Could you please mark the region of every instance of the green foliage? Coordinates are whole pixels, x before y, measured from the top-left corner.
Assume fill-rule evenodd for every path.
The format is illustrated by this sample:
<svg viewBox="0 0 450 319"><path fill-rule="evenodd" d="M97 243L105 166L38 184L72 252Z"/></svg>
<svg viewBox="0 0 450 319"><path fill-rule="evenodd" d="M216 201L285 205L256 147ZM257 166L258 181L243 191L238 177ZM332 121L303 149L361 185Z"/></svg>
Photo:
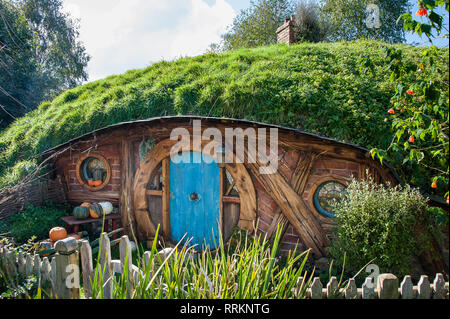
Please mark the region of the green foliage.
<svg viewBox="0 0 450 319"><path fill-rule="evenodd" d="M422 189L434 194L446 197L448 203L449 169L449 74L448 56L443 56L441 50L434 46L429 46L414 62L404 58L405 51L401 49L385 48L386 69L390 74L390 80L395 88L395 93L391 100L392 126L395 136L388 148L380 150L376 148L372 150L372 154L402 163L403 171L417 179L413 183L423 185ZM440 35L442 31L442 16L437 15L433 10L438 6L445 6L448 14L449 1L418 1L422 8L428 9L426 17L430 24L413 21L410 14L403 15L405 30L416 32L420 35L425 34L431 42L433 28ZM436 74L443 75L436 78Z"/></svg>
<svg viewBox="0 0 450 319"><path fill-rule="evenodd" d="M30 239L40 240L48 238L48 234L50 229L56 226L64 226L64 224L60 218L70 214L70 207L63 205L56 205L48 202L45 206L38 206L28 205L19 213L11 215L6 221L0 221L0 233L6 233L8 236L13 238L16 244L21 244L25 243Z"/></svg>
<svg viewBox="0 0 450 319"><path fill-rule="evenodd" d="M0 299L29 299L37 295L37 279L33 274L27 277L23 274L18 273L14 276L6 270L6 265L4 262L0 262ZM31 251L35 245L34 241L32 239L25 243L17 246L14 241L9 239L8 237L3 237L0 233L0 246L5 248L16 253L20 251L26 253ZM4 226L0 226L1 229Z"/></svg>
<svg viewBox="0 0 450 319"><path fill-rule="evenodd" d="M403 29L401 25L397 24L397 20L401 14L409 10L408 0L379 0L375 1L371 0L322 0L322 10L331 28L328 39L332 41L344 40L348 41L362 38L380 40L390 43L399 43L404 42L405 38ZM367 9L369 4L374 4L378 6L380 27L368 27L366 22L370 15L374 13Z"/></svg>
<svg viewBox="0 0 450 319"><path fill-rule="evenodd" d="M384 69L385 61L382 49L386 44L374 41L358 41L345 43L304 43L288 46L283 44L253 49L242 49L219 54L211 53L191 58L184 58L171 62L159 62L145 69L131 71L119 76L112 76L68 90L50 102L45 102L37 109L18 119L6 130L0 133L0 189L8 185L9 176L18 176L14 172L21 161L37 162L36 154L93 130L124 121L136 120L165 115L192 114L210 116L239 118L289 126L371 148L387 148L392 139L391 121L384 122L390 98L395 92ZM387 46L393 48L404 48L404 59L411 62L416 61L425 49L402 45ZM358 70L358 59L369 55L373 65L373 71L366 75ZM431 73L437 79L444 79L446 75L436 71ZM448 58L448 49L441 49L438 54ZM414 186L423 186L415 180Z"/></svg>
<svg viewBox="0 0 450 319"><path fill-rule="evenodd" d="M5 272L0 268L0 299L29 299L37 295L37 281L36 277L32 275L32 276L24 278L22 275L17 275L16 278L5 278Z"/></svg>
<svg viewBox="0 0 450 319"><path fill-rule="evenodd" d="M223 43L222 45L224 50L230 50L244 47L249 48L273 44L277 43L277 38L276 31L279 26L283 24L284 20L290 17L294 11L294 7L290 0L257 0L250 2L250 7L241 11L235 18L228 32L223 35Z"/></svg>
<svg viewBox="0 0 450 319"><path fill-rule="evenodd" d="M413 19L410 13L405 13L400 17L403 21L403 27L405 31L409 31L413 33L416 33L420 36L425 35L431 43L433 37L435 37L432 30L436 31L436 35L441 35L443 28L444 16L438 14L433 10L439 7L443 7L447 12L449 11L449 0L417 0L419 7L430 11L426 15L427 22L423 22L419 21ZM446 37L448 38L448 33Z"/></svg>
<svg viewBox="0 0 450 319"><path fill-rule="evenodd" d="M336 220L335 237L329 250L330 254L340 265L346 253L347 266L350 270L359 270L369 261L375 258L374 263L378 265L382 271L388 271L398 275L407 275L411 270L411 258L413 254L419 255L423 249L427 249L430 237L417 235L417 225L433 225L433 220L429 219L426 210L427 202L418 191L407 186L403 188L399 186L392 188L376 184L373 180L365 181L358 181L354 180L348 187L346 195L342 201L335 204ZM419 238L421 239L419 248Z"/></svg>
<svg viewBox="0 0 450 319"><path fill-rule="evenodd" d="M32 161L21 161L14 165L11 170L7 171L9 172L3 176L0 176L0 184L6 186L13 186L21 181L30 174L37 168L36 162Z"/></svg>
<svg viewBox="0 0 450 319"><path fill-rule="evenodd" d="M33 61L33 56L31 43L25 43L18 41L21 39L32 39L32 33L25 20L18 10L17 11L10 1L1 0L0 3L0 130L17 118L32 109L23 104L14 100L19 98L28 104L32 98L31 93L26 89L26 84L31 81L30 74L36 73L36 65ZM40 101L36 101L36 105Z"/></svg>
<svg viewBox="0 0 450 319"><path fill-rule="evenodd" d="M325 40L329 31L329 27L328 22L323 19L323 14L321 14L321 8L317 4L317 3L310 0L300 0L297 4L295 8L294 25L295 39L300 42L320 42Z"/></svg>
<svg viewBox="0 0 450 319"><path fill-rule="evenodd" d="M223 242L216 243L218 248L213 251L205 249L199 252L194 252L193 248L179 243L167 256L161 257L156 246L158 229L153 246L149 253L147 262L141 255L138 266L141 271L134 283L134 292L129 291L129 282L133 279L128 276L127 263L124 269L123 274L114 278L113 296L117 299L131 298L136 299L171 299L175 298L192 299L216 299L297 298L301 299L306 297L306 288L312 279L313 273L305 272L304 268L308 255L308 251L300 254L294 251L286 259L285 264L281 268L277 256L281 230L278 231L272 244L260 235L244 233L238 233L232 246L225 246ZM92 283L94 300L104 298L103 281L103 273L104 265L97 263L95 269L95 275ZM299 277L303 277L303 282L298 282Z"/></svg>
<svg viewBox="0 0 450 319"><path fill-rule="evenodd" d="M61 0L22 0L12 1L0 0L0 129L4 128L16 118L36 108L42 101L54 98L58 94L65 90L80 84L87 79L86 69L89 59L84 47L79 41L79 24L63 11Z"/></svg>
<svg viewBox="0 0 450 319"><path fill-rule="evenodd" d="M437 207L428 207L427 212L427 214L431 220L433 220L435 224L442 228L444 227L448 227L449 223L449 214L441 208Z"/></svg>

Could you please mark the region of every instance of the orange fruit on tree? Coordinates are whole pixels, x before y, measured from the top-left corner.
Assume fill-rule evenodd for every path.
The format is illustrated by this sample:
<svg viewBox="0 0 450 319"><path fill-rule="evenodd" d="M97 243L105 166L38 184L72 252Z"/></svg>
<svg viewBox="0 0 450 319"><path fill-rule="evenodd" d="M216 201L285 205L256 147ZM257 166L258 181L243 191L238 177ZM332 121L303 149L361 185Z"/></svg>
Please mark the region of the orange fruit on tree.
<svg viewBox="0 0 450 319"><path fill-rule="evenodd" d="M424 8L419 8L416 13L417 16L425 16L427 14L427 10Z"/></svg>

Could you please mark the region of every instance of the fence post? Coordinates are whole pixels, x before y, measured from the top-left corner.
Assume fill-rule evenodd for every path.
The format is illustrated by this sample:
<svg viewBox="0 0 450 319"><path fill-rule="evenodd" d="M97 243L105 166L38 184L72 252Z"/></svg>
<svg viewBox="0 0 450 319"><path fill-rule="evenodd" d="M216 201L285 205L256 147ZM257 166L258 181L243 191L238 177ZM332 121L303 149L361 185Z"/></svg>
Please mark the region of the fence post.
<svg viewBox="0 0 450 319"><path fill-rule="evenodd" d="M304 283L304 277L301 276L297 278L296 285L294 289L294 294L297 299L299 295L301 291L300 291ZM307 296L307 293L306 294Z"/></svg>
<svg viewBox="0 0 450 319"><path fill-rule="evenodd" d="M430 299L431 294L431 290L430 283L427 275L422 275L417 286L417 298L420 299Z"/></svg>
<svg viewBox="0 0 450 319"><path fill-rule="evenodd" d="M99 258L102 276L103 276L103 293L104 299L112 299L113 295L113 271L111 263L111 250L110 241L107 233L103 232L101 236L100 258Z"/></svg>
<svg viewBox="0 0 450 319"><path fill-rule="evenodd" d="M55 298L56 292L55 294L56 280L56 259L53 257L51 260L50 265L51 263L50 275L52 286L52 294Z"/></svg>
<svg viewBox="0 0 450 319"><path fill-rule="evenodd" d="M123 235L125 236L122 236L119 244L120 258L122 269L122 274L124 273L125 269L125 264L127 265L128 271L128 279L129 285L128 287L129 291L129 295L130 299L133 294L134 279L132 271L132 250L131 245L129 239L127 235Z"/></svg>
<svg viewBox="0 0 450 319"><path fill-rule="evenodd" d="M17 272L17 265L15 252L12 250L8 250L6 253L7 271L8 275L12 278L13 278L16 276Z"/></svg>
<svg viewBox="0 0 450 319"><path fill-rule="evenodd" d="M338 285L337 278L334 276L332 276L326 287L327 291L327 297L328 299L337 298L339 297Z"/></svg>
<svg viewBox="0 0 450 319"><path fill-rule="evenodd" d="M446 295L445 282L443 275L444 274L438 273L437 272L435 279L433 283L433 299L445 299Z"/></svg>
<svg viewBox="0 0 450 319"><path fill-rule="evenodd" d="M4 252L6 248L0 247L0 270L3 269L4 269L5 272L6 270L6 263L4 263Z"/></svg>
<svg viewBox="0 0 450 319"><path fill-rule="evenodd" d="M357 299L357 289L356 284L354 278L350 278L347 286L344 291L345 295L345 299Z"/></svg>
<svg viewBox="0 0 450 319"><path fill-rule="evenodd" d="M378 276L378 285L379 292L378 290L379 299L397 299L398 297L398 289L399 285L398 283L398 279L395 275L391 274L387 273L389 274L382 274Z"/></svg>
<svg viewBox="0 0 450 319"><path fill-rule="evenodd" d="M81 242L82 244L80 249L81 255L81 259L83 279L83 285L85 297L88 299L92 297L92 285L91 281L93 280L94 276L93 265L92 254L92 250L88 240L82 240Z"/></svg>
<svg viewBox="0 0 450 319"><path fill-rule="evenodd" d="M0 250L0 268L4 269L5 273L7 270L7 262L6 258L7 248L5 247L1 247Z"/></svg>
<svg viewBox="0 0 450 319"><path fill-rule="evenodd" d="M41 274L41 262L40 258L38 254L34 255L33 269L33 273L36 277L39 283L40 280Z"/></svg>
<svg viewBox="0 0 450 319"><path fill-rule="evenodd" d="M32 257L31 253L27 253L26 257L25 272L25 276L28 277L32 275L33 273L33 255Z"/></svg>
<svg viewBox="0 0 450 319"><path fill-rule="evenodd" d="M41 268L41 288L43 292L43 298L51 298L52 293L51 291L52 287L51 278L51 266L49 261L47 257L44 257L42 261Z"/></svg>
<svg viewBox="0 0 450 319"><path fill-rule="evenodd" d="M403 281L402 281L400 290L402 299L413 299L414 296L413 291L413 284L411 278L412 277L408 275L406 276L405 276Z"/></svg>
<svg viewBox="0 0 450 319"><path fill-rule="evenodd" d="M18 272L22 275L24 275L25 271L25 259L24 254L21 250L18 254Z"/></svg>
<svg viewBox="0 0 450 319"><path fill-rule="evenodd" d="M62 299L79 299L79 255L77 250L78 246L76 238L69 237L55 242L55 249L58 253L54 256L56 265L55 276L55 290L57 298Z"/></svg>
<svg viewBox="0 0 450 319"><path fill-rule="evenodd" d="M322 299L322 293L323 285L319 277L315 277L311 285L311 299Z"/></svg>
<svg viewBox="0 0 450 319"><path fill-rule="evenodd" d="M362 286L362 299L375 299L375 290L374 285L375 287L374 279L371 277L367 277L365 281Z"/></svg>

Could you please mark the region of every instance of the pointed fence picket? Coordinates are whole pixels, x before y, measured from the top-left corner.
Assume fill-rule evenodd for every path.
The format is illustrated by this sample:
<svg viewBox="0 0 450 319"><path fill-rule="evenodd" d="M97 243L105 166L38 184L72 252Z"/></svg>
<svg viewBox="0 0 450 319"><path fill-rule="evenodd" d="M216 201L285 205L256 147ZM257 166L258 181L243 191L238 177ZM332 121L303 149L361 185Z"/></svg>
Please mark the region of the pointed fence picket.
<svg viewBox="0 0 450 319"><path fill-rule="evenodd" d="M82 279L85 298L95 298L100 296L93 296L92 284L96 276L93 261L93 250L87 240L77 240L71 237L58 241L55 245L56 254L52 257L43 257L21 252L17 253L8 247L0 245L0 269L6 277L11 279L20 274L27 277L33 275L37 278L39 287L48 293L43 297L51 298L74 299L80 298L80 280ZM421 276L418 284L414 286L410 276L405 276L400 284L398 279L393 274L382 274L378 278L376 289L373 278L367 277L361 288L357 287L354 279L349 279L345 287L339 286L338 279L333 276L325 286L317 276L309 281L302 277L298 278L294 296L300 296L302 291L306 291L306 297L313 299L329 299L334 298L357 299L399 298L404 299L449 299L449 282L445 282L443 274L437 273L432 283L426 274ZM111 242L107 233L102 233L99 239L100 243L100 249L98 259L101 265L100 271L101 275L103 288L103 299L113 299L114 282L113 277L115 273L123 273L124 269L128 269L128 292L130 297L136 283L143 274L136 265L132 265L132 253L131 244L127 236L123 236L117 241L119 245L120 259L116 260L111 259ZM149 264L150 252L144 252L144 263Z"/></svg>

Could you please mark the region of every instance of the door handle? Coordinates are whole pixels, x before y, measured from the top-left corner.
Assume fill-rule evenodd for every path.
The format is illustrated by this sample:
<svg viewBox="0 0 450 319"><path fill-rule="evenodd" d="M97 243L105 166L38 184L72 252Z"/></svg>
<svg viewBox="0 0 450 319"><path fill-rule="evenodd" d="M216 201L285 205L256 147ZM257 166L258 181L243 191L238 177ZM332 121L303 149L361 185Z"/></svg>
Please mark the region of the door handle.
<svg viewBox="0 0 450 319"><path fill-rule="evenodd" d="M198 202L200 199L200 195L195 192L191 193L189 196L189 200L191 201Z"/></svg>

